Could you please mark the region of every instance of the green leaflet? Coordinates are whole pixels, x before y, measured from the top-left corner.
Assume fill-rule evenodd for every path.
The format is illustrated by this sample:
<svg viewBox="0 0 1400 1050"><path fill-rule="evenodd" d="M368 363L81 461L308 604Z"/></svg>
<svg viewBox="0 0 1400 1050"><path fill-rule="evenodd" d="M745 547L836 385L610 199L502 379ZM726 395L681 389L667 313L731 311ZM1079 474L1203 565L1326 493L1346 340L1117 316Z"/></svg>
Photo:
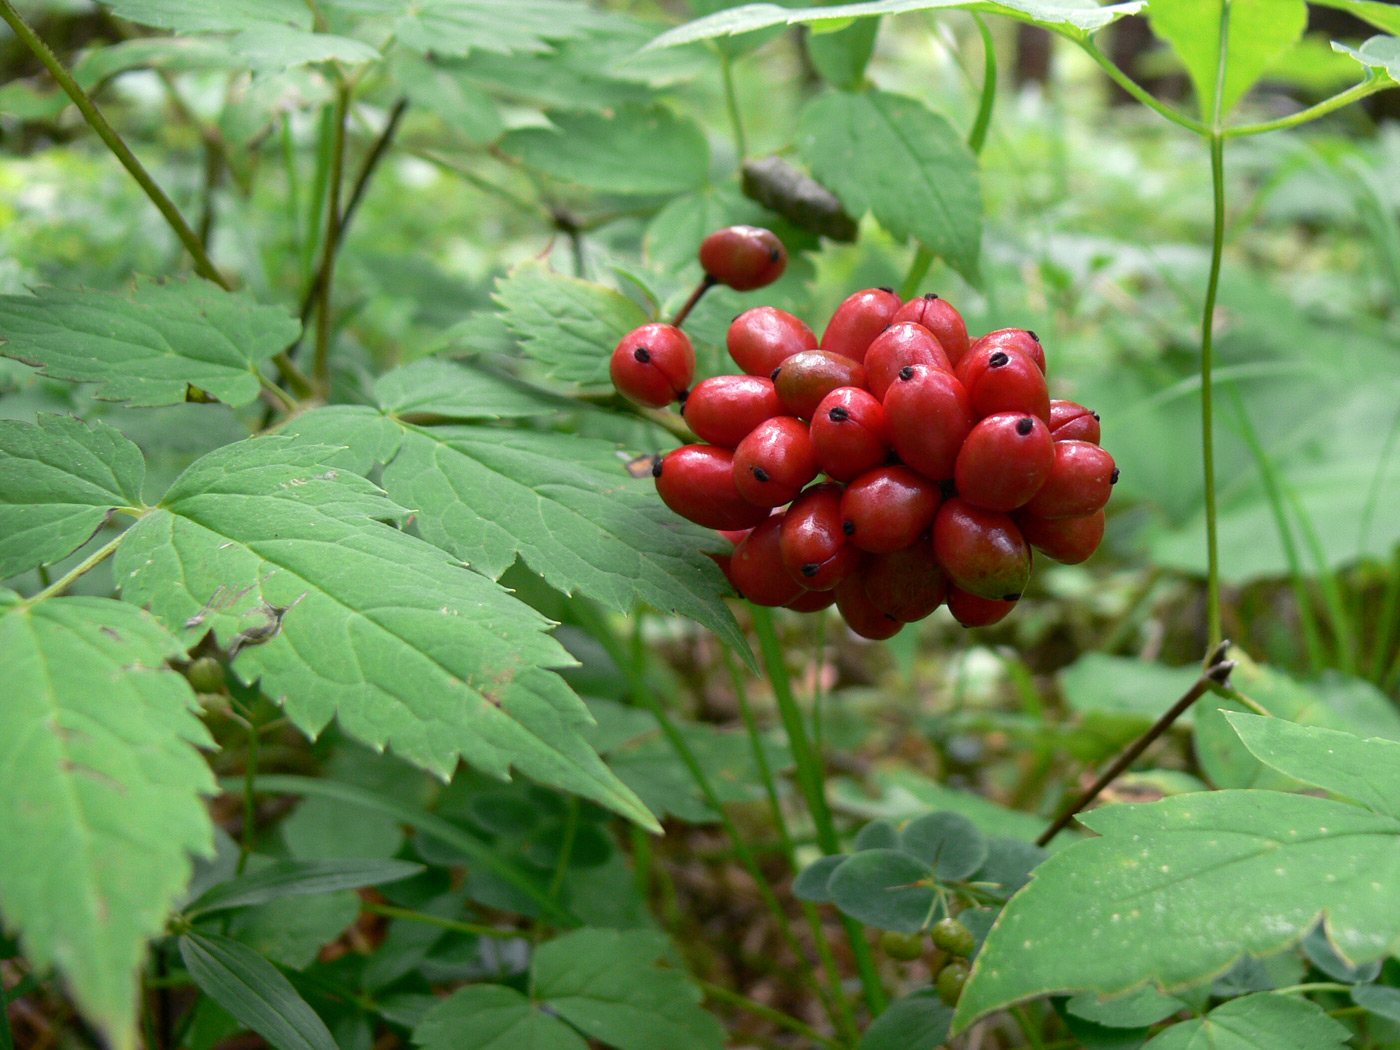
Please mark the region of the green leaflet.
<svg viewBox="0 0 1400 1050"><path fill-rule="evenodd" d="M95 397L144 407L184 402L187 384L197 386L230 405L241 405L255 398L259 389L258 366L286 347L299 331L298 323L281 308L257 305L250 293L228 293L207 281L193 279L160 283L141 281L126 295L84 290L40 288L34 296L0 296L0 329L6 338L0 353L39 367L46 376L99 384Z"/></svg>
<svg viewBox="0 0 1400 1050"><path fill-rule="evenodd" d="M40 415L36 424L0 419L0 579L61 559L88 541L116 507L141 508L141 491L145 476L145 463L139 448L115 429L98 421L90 426L70 416Z"/></svg>
<svg viewBox="0 0 1400 1050"><path fill-rule="evenodd" d="M1194 1018L1173 1025L1146 1044L1143 1050L1343 1050L1351 1035L1346 1027L1329 1017L1321 1006L1296 996L1261 993L1234 999L1215 1008L1202 1018Z"/></svg>
<svg viewBox="0 0 1400 1050"><path fill-rule="evenodd" d="M26 954L38 967L56 967L82 1012L118 1050L134 1050L136 1039L137 978L148 939L158 934L191 875L190 853L212 853L212 826L200 795L214 791L213 777L196 747L214 744L196 715L195 697L184 678L164 667L166 660L184 655L179 641L149 614L129 604L103 598L59 597L28 606L0 589L0 664L4 669L4 699L0 706L0 843L0 894L6 923L21 933Z"/></svg>
<svg viewBox="0 0 1400 1050"><path fill-rule="evenodd" d="M1393 81L1400 81L1400 37L1390 36L1376 36L1366 40L1358 50L1342 44L1333 43L1334 49L1349 55L1368 67L1379 70Z"/></svg>
<svg viewBox="0 0 1400 1050"><path fill-rule="evenodd" d="M985 943L958 1008L955 1032L994 1009L1052 992L1086 989L1110 995L1153 980L1169 992L1222 972L1245 953L1264 956L1299 940L1325 914L1329 939L1351 964L1378 959L1400 948L1400 918L1389 903L1400 890L1400 822L1341 802L1269 791L1228 790L1175 796L1149 805L1110 805L1085 815L1082 821L1101 836L1066 847L1037 868L1031 883L1009 902Z"/></svg>
<svg viewBox="0 0 1400 1050"><path fill-rule="evenodd" d="M548 51L551 42L581 36L591 31L609 28L612 20L605 14L573 0L515 0L505 5L498 0L424 0L406 7L396 26L396 38L403 45L413 50L444 55L465 55L478 49L498 53Z"/></svg>
<svg viewBox="0 0 1400 1050"><path fill-rule="evenodd" d="M232 31L271 24L279 24L309 29L312 24L312 13L308 7L279 0L220 0L216 3L190 0L101 0L118 17L144 25L170 29L177 32Z"/></svg>
<svg viewBox="0 0 1400 1050"><path fill-rule="evenodd" d="M652 827L655 823L636 797L612 776L579 734L589 720L586 709L558 677L545 669L570 663L567 653L546 632L549 622L486 578L469 571L437 548L382 523L404 514L367 480L325 463L329 449L277 437L242 441L204 456L176 480L156 509L135 525L118 550L115 573L124 596L194 637L211 630L221 645L237 652L232 669L281 702L294 724L314 737L334 716L349 734L375 747L389 746L415 764L446 778L460 757L492 776L506 777L512 765L545 783L584 795Z"/></svg>

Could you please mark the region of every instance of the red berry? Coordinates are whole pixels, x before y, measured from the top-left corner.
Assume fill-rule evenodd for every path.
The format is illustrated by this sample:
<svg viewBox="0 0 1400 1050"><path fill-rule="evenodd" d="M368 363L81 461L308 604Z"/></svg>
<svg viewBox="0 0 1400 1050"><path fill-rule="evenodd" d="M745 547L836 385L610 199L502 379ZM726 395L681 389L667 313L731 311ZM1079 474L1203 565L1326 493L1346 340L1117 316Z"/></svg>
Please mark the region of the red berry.
<svg viewBox="0 0 1400 1050"><path fill-rule="evenodd" d="M998 413L982 419L968 434L956 461L954 477L959 496L977 506L994 511L1010 511L1027 503L1045 483L1055 459L1054 445L1048 426L1035 416L1017 413Z"/></svg>
<svg viewBox="0 0 1400 1050"><path fill-rule="evenodd" d="M831 482L810 487L796 498L785 513L780 535L780 549L784 566L790 575L803 586L811 590L830 590L852 571L860 560L861 552L851 544L843 531L840 507L842 486Z"/></svg>
<svg viewBox="0 0 1400 1050"><path fill-rule="evenodd" d="M910 547L932 524L941 501L939 486L906 466L896 465L870 471L851 483L842 496L843 529L856 547L872 553L888 553Z"/></svg>
<svg viewBox="0 0 1400 1050"><path fill-rule="evenodd" d="M992 331L982 336L972 344L971 349L976 350L989 346L996 346L1003 349L1015 349L1024 354L1036 364L1042 375L1046 373L1047 367L1044 349L1035 332L1021 329L1008 328Z"/></svg>
<svg viewBox="0 0 1400 1050"><path fill-rule="evenodd" d="M784 518L784 514L775 514L756 526L738 546L730 557L729 580L739 594L752 603L765 606L783 606L800 597L804 588L791 577L783 567L779 543L780 532Z"/></svg>
<svg viewBox="0 0 1400 1050"><path fill-rule="evenodd" d="M953 371L947 354L933 333L921 325L911 322L899 322L892 325L874 339L867 351L865 361L868 389L878 398L882 399L902 368L908 365L921 365L949 372Z"/></svg>
<svg viewBox="0 0 1400 1050"><path fill-rule="evenodd" d="M866 383L866 371L861 364L849 358L819 350L807 350L788 358L773 372L773 380L779 397L787 413L809 421L815 412L818 404L832 390L842 387L864 387Z"/></svg>
<svg viewBox="0 0 1400 1050"><path fill-rule="evenodd" d="M834 589L821 591L811 590L805 591L794 600L786 604L785 608L802 613L813 613L826 609L835 603L836 595Z"/></svg>
<svg viewBox="0 0 1400 1050"><path fill-rule="evenodd" d="M736 546L747 536L751 529L746 528L744 529L718 529L719 534L729 541L732 545Z"/></svg>
<svg viewBox="0 0 1400 1050"><path fill-rule="evenodd" d="M883 404L893 447L903 462L929 479L939 481L952 479L959 449L975 422L972 405L965 389L951 373L919 365L910 365L901 369L885 396Z"/></svg>
<svg viewBox="0 0 1400 1050"><path fill-rule="evenodd" d="M904 304L894 317L894 322L913 321L929 329L939 341L953 366L966 354L969 348L969 336L962 316L949 302L933 293L927 293Z"/></svg>
<svg viewBox="0 0 1400 1050"><path fill-rule="evenodd" d="M629 400L648 407L663 407L684 393L693 378L695 369L695 354L689 338L681 329L668 324L649 323L631 331L619 342L610 359L610 375L615 388Z"/></svg>
<svg viewBox="0 0 1400 1050"><path fill-rule="evenodd" d="M862 362L869 345L892 320L901 303L899 297L889 288L871 288L854 293L843 301L832 316L822 337L821 348Z"/></svg>
<svg viewBox="0 0 1400 1050"><path fill-rule="evenodd" d="M811 424L811 436L814 453L821 470L837 481L850 481L886 463L890 449L890 440L881 403L868 391L855 387L842 387L831 392L820 402Z"/></svg>
<svg viewBox="0 0 1400 1050"><path fill-rule="evenodd" d="M1070 440L1054 443L1055 458L1050 472L1043 486L1025 506L1028 513L1047 519L1085 516L1102 509L1109 500L1112 485L1117 482L1118 474L1112 455L1090 442Z"/></svg>
<svg viewBox="0 0 1400 1050"><path fill-rule="evenodd" d="M879 610L901 621L914 622L925 618L943 603L947 588L946 577L935 557L931 538L925 535L912 545L900 551L879 555L868 555L862 564L861 573L868 597Z"/></svg>
<svg viewBox="0 0 1400 1050"><path fill-rule="evenodd" d="M880 611L867 595L861 572L859 569L838 584L835 590L837 608L852 631L862 637L873 640L882 640L892 637L902 629L905 623Z"/></svg>
<svg viewBox="0 0 1400 1050"><path fill-rule="evenodd" d="M1049 423L1053 439L1057 441L1070 440L1081 440L1096 444L1100 443L1101 433L1099 415L1072 401L1062 400L1051 400Z"/></svg>
<svg viewBox="0 0 1400 1050"><path fill-rule="evenodd" d="M790 313L771 306L751 308L737 316L728 328L727 345L730 355L745 373L768 378L785 359L804 350L817 348L816 336L805 323Z"/></svg>
<svg viewBox="0 0 1400 1050"><path fill-rule="evenodd" d="M939 563L955 586L979 597L1010 601L1018 598L1029 580L1031 565L1031 550L1013 520L1006 514L976 507L960 498L953 498L943 502L933 524L933 546Z"/></svg>
<svg viewBox="0 0 1400 1050"><path fill-rule="evenodd" d="M778 416L763 422L744 438L734 452L734 483L743 498L760 507L777 507L788 503L819 473L807 425L792 416Z"/></svg>
<svg viewBox="0 0 1400 1050"><path fill-rule="evenodd" d="M1000 412L1017 412L1035 415L1048 424L1050 399L1044 375L1030 358L1017 349L988 344L973 347L962 360L956 372L967 391L978 418Z"/></svg>
<svg viewBox="0 0 1400 1050"><path fill-rule="evenodd" d="M707 445L686 445L672 451L652 467L657 490L664 503L677 514L705 527L724 530L746 529L757 525L766 518L768 511L745 500L735 486L733 454L729 450Z"/></svg>
<svg viewBox="0 0 1400 1050"><path fill-rule="evenodd" d="M1087 516L1049 519L1037 517L1022 510L1013 517L1027 541L1035 548L1054 560L1067 564L1078 564L1088 559L1097 549L1102 540L1106 521L1105 512L1101 510Z"/></svg>
<svg viewBox="0 0 1400 1050"><path fill-rule="evenodd" d="M966 628L989 626L1005 619L1017 602L983 598L969 593L950 585L945 600L948 609L958 623Z"/></svg>
<svg viewBox="0 0 1400 1050"><path fill-rule="evenodd" d="M740 291L756 289L772 283L782 275L787 263L787 252L779 238L767 229L744 225L736 225L713 232L703 240L699 252L699 260L706 274L723 284Z"/></svg>
<svg viewBox="0 0 1400 1050"><path fill-rule="evenodd" d="M706 379L695 386L684 403L682 413L693 431L703 440L732 449L757 425L767 419L782 414L783 410L772 381L763 377L744 375L725 375Z"/></svg>

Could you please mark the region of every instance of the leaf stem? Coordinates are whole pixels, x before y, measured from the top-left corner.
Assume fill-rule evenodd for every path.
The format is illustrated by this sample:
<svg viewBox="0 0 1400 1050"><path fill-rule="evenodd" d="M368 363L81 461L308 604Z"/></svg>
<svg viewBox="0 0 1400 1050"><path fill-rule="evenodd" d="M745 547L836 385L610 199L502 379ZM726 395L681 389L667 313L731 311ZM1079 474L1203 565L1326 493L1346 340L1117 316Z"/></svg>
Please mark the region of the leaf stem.
<svg viewBox="0 0 1400 1050"><path fill-rule="evenodd" d="M967 143L974 155L980 155L985 143L995 103L998 74L997 61L993 39L984 21L978 13L973 15L980 32L984 48L984 74L978 110L972 127L969 133Z"/></svg>
<svg viewBox="0 0 1400 1050"><path fill-rule="evenodd" d="M1202 122L1182 114L1161 102L1125 73L1100 50L1090 37L1070 36L1105 72L1110 78L1134 98L1171 122L1203 136L1211 134L1211 128Z"/></svg>
<svg viewBox="0 0 1400 1050"><path fill-rule="evenodd" d="M926 275L933 261L934 256L931 250L920 243L917 248L908 270L899 290L900 299L908 301L916 296L920 284Z"/></svg>
<svg viewBox="0 0 1400 1050"><path fill-rule="evenodd" d="M1255 135L1288 128L1309 122L1391 86L1388 80L1377 75L1373 70L1367 69L1367 79L1356 85L1308 108L1288 116L1269 121L1224 128L1221 133L1226 138Z"/></svg>
<svg viewBox="0 0 1400 1050"><path fill-rule="evenodd" d="M725 101L735 140L740 168L748 156L746 139L736 95L732 68L733 60L727 52L721 52L720 58Z"/></svg>
<svg viewBox="0 0 1400 1050"><path fill-rule="evenodd" d="M678 327L682 326L685 320L704 294L718 283L718 279L710 275L706 274L697 285L690 295L677 312L670 322L673 326Z"/></svg>
<svg viewBox="0 0 1400 1050"><path fill-rule="evenodd" d="M360 904L361 910L380 916L435 926L456 932L498 939L513 939L525 937L521 930L503 929L458 921L407 908L362 900Z"/></svg>
<svg viewBox="0 0 1400 1050"><path fill-rule="evenodd" d="M342 227L340 209L340 200L345 156L346 122L349 104L349 88L342 84L337 90L332 138L325 239L321 264L314 282L318 304L316 338L312 375L318 387L323 391L329 386L329 371L330 316L335 262Z"/></svg>
<svg viewBox="0 0 1400 1050"><path fill-rule="evenodd" d="M77 579L88 572L115 552L125 536L125 531L123 531L76 566L62 577L24 601L24 604L33 604L60 594Z"/></svg>
<svg viewBox="0 0 1400 1050"><path fill-rule="evenodd" d="M245 764L243 792L243 812L244 824L239 844L239 855L235 875L243 875L251 855L256 827L256 782L259 758L260 732L256 719L254 705L250 704L247 714L248 743Z"/></svg>
<svg viewBox="0 0 1400 1050"><path fill-rule="evenodd" d="M716 984L706 981L698 981L699 986L712 998L738 1007L754 1015L765 1019L780 1027L803 1036L811 1041L834 1050L841 1050L843 1044L827 1037L798 1019Z"/></svg>
<svg viewBox="0 0 1400 1050"><path fill-rule="evenodd" d="M214 265L205 248L172 201L156 183L120 136L100 112L91 98L64 67L48 46L23 19L9 0L0 0L0 15L17 36L46 68L82 114L89 125L136 181L164 218L191 257L199 274L229 291L230 285Z"/></svg>
<svg viewBox="0 0 1400 1050"><path fill-rule="evenodd" d="M798 780L812 816L820 848L828 855L840 854L841 846L824 790L824 773L819 758L812 750L803 717L796 701L784 661L784 652L775 632L771 610L764 607L752 606L752 617L763 660L797 767ZM843 914L842 919L846 929L866 1000L873 1017L884 1009L887 1001L863 926L855 920Z"/></svg>

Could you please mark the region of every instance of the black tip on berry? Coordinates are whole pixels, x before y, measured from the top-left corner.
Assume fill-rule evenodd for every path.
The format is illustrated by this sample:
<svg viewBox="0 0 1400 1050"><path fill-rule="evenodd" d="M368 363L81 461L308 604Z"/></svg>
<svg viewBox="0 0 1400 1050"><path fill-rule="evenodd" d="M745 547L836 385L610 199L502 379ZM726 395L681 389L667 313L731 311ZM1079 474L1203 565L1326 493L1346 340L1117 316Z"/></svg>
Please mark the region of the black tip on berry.
<svg viewBox="0 0 1400 1050"><path fill-rule="evenodd" d="M677 392L676 396L681 405L681 412L684 413L684 407L690 392L688 389L683 389Z"/></svg>
<svg viewBox="0 0 1400 1050"><path fill-rule="evenodd" d="M756 480L762 483L770 480L770 476L767 471L760 467L755 466L750 468L752 474Z"/></svg>
<svg viewBox="0 0 1400 1050"><path fill-rule="evenodd" d="M989 367L998 368L1007 364L1010 360L1009 355L1001 351L997 351L989 358L988 363Z"/></svg>
<svg viewBox="0 0 1400 1050"><path fill-rule="evenodd" d="M770 381L775 383L781 371L781 366L774 369L770 376Z"/></svg>
<svg viewBox="0 0 1400 1050"><path fill-rule="evenodd" d="M882 328L881 332L888 331L892 326L893 328L893 323L888 323Z"/></svg>
<svg viewBox="0 0 1400 1050"><path fill-rule="evenodd" d="M1002 599L1004 601L1013 602L1019 600L1021 596L1020 592L1004 595Z"/></svg>
<svg viewBox="0 0 1400 1050"><path fill-rule="evenodd" d="M809 578L815 576L819 570L820 566L816 563L806 563L801 566L801 574L805 577Z"/></svg>
<svg viewBox="0 0 1400 1050"><path fill-rule="evenodd" d="M844 520L842 526L842 530L845 535L850 536L854 535L856 531L856 523L851 520Z"/></svg>
<svg viewBox="0 0 1400 1050"><path fill-rule="evenodd" d="M846 421L849 417L849 412L845 407L839 406L835 406L829 412L829 417L832 421L837 422Z"/></svg>
<svg viewBox="0 0 1400 1050"><path fill-rule="evenodd" d="M663 469L663 460L659 458L653 462L651 469L651 473L654 478L658 478L662 475Z"/></svg>
<svg viewBox="0 0 1400 1050"><path fill-rule="evenodd" d="M914 374L913 366L907 365L901 368L898 374L898 378L903 381L907 381L913 378Z"/></svg>
<svg viewBox="0 0 1400 1050"><path fill-rule="evenodd" d="M1097 421L1100 421L1101 418L1098 412L1091 412L1092 417Z"/></svg>
<svg viewBox="0 0 1400 1050"><path fill-rule="evenodd" d="M938 294L931 292L927 292L929 293L924 293L923 297L925 300L932 301L938 300L940 298Z"/></svg>
<svg viewBox="0 0 1400 1050"><path fill-rule="evenodd" d="M1039 337L1035 331L1031 330L1026 330L1028 335L1035 341L1038 343L1040 343Z"/></svg>
<svg viewBox="0 0 1400 1050"><path fill-rule="evenodd" d="M1034 430L1034 421L1029 417L1023 417L1016 422L1016 430L1019 435L1024 436L1028 435Z"/></svg>
<svg viewBox="0 0 1400 1050"><path fill-rule="evenodd" d="M887 286L878 286L877 290L884 292L888 294L894 294L894 288Z"/></svg>
<svg viewBox="0 0 1400 1050"><path fill-rule="evenodd" d="M778 262L782 257L782 253L781 249L775 247L770 249L769 256L770 262Z"/></svg>
<svg viewBox="0 0 1400 1050"><path fill-rule="evenodd" d="M897 618L887 613L884 613L885 618L893 622L899 622Z"/></svg>
<svg viewBox="0 0 1400 1050"><path fill-rule="evenodd" d="M634 359L641 363L649 363L651 359L649 349L643 346L638 346L634 351Z"/></svg>
<svg viewBox="0 0 1400 1050"><path fill-rule="evenodd" d="M1118 481L1120 476L1120 470L1115 467L1110 478L1110 484L1115 486Z"/></svg>
<svg viewBox="0 0 1400 1050"><path fill-rule="evenodd" d="M742 315L735 315L731 320L731 325L737 322Z"/></svg>

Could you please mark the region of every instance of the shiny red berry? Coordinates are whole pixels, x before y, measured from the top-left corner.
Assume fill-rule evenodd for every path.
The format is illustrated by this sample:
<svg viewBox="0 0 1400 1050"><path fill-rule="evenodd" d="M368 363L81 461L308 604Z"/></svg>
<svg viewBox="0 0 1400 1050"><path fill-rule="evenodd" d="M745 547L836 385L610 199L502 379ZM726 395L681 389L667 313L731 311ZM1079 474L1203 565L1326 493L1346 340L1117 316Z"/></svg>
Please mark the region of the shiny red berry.
<svg viewBox="0 0 1400 1050"><path fill-rule="evenodd" d="M736 548L730 557L728 577L737 592L743 597L754 604L773 607L786 605L802 595L804 588L791 577L783 566L779 543L780 532L784 518L784 514L775 514L756 526Z"/></svg>
<svg viewBox="0 0 1400 1050"><path fill-rule="evenodd" d="M732 449L762 421L784 413L771 379L747 375L727 375L705 379L695 386L686 399L682 411L687 422L696 435L708 442Z"/></svg>
<svg viewBox="0 0 1400 1050"><path fill-rule="evenodd" d="M785 513L780 535L780 550L784 567L797 582L810 590L831 590L854 569L862 555L843 532L840 507L842 486L834 483L823 483L809 488L797 497Z"/></svg>
<svg viewBox="0 0 1400 1050"><path fill-rule="evenodd" d="M1042 374L1046 373L1047 365L1043 347L1035 331L1011 328L990 331L972 343L971 349L976 350L991 346L1017 350L1024 354L1034 362Z"/></svg>
<svg viewBox="0 0 1400 1050"><path fill-rule="evenodd" d="M771 306L754 307L738 315L730 325L727 334L727 348L732 358L745 373L770 378L773 371L789 357L804 350L817 348L816 336L803 321L790 313Z"/></svg>
<svg viewBox="0 0 1400 1050"><path fill-rule="evenodd" d="M894 322L913 321L929 329L938 339L954 367L969 349L969 335L962 316L949 302L933 293L927 293L904 304L894 317Z"/></svg>
<svg viewBox="0 0 1400 1050"><path fill-rule="evenodd" d="M948 609L958 623L966 628L990 626L1004 619L1016 605L1016 601L981 598L950 585L945 600Z"/></svg>
<svg viewBox="0 0 1400 1050"><path fill-rule="evenodd" d="M972 404L962 384L950 373L920 365L903 367L886 393L883 404L893 448L904 463L931 480L939 481L952 479L957 456L963 442L975 423Z"/></svg>
<svg viewBox="0 0 1400 1050"><path fill-rule="evenodd" d="M761 507L776 507L789 503L818 474L818 465L812 447L808 426L793 416L778 416L763 422L741 441L734 453L734 480L739 493L750 502Z"/></svg>
<svg viewBox="0 0 1400 1050"><path fill-rule="evenodd" d="M794 600L787 603L784 607L799 613L814 613L828 608L836 602L835 589L822 591L812 590L805 591Z"/></svg>
<svg viewBox="0 0 1400 1050"><path fill-rule="evenodd" d="M1117 482L1118 472L1112 456L1100 447L1085 441L1062 441L1054 443L1055 459L1044 485L1025 506L1028 513L1047 519L1085 516L1102 509L1108 502L1113 484Z"/></svg>
<svg viewBox="0 0 1400 1050"><path fill-rule="evenodd" d="M630 401L649 407L663 407L683 395L693 379L695 368L695 354L689 338L681 329L668 324L650 323L629 332L617 345L610 360L610 375L615 388Z"/></svg>
<svg viewBox="0 0 1400 1050"><path fill-rule="evenodd" d="M1009 515L976 507L961 498L952 498L942 504L933 524L933 546L939 563L955 586L979 597L1010 601L1018 598L1029 580L1031 565L1030 547Z"/></svg>
<svg viewBox="0 0 1400 1050"><path fill-rule="evenodd" d="M787 252L779 238L769 230L748 225L736 225L713 232L703 240L699 252L699 260L706 274L715 280L739 291L753 290L771 284L781 276L787 265Z"/></svg>
<svg viewBox="0 0 1400 1050"><path fill-rule="evenodd" d="M1032 360L1018 349L989 344L973 347L955 371L967 391L978 418L1000 412L1017 412L1033 414L1048 424L1050 398L1044 375Z"/></svg>
<svg viewBox="0 0 1400 1050"><path fill-rule="evenodd" d="M880 611L904 622L915 622L928 616L942 604L946 596L947 579L935 556L931 538L926 535L905 549L881 555L869 555L862 564L861 573L868 597Z"/></svg>
<svg viewBox="0 0 1400 1050"><path fill-rule="evenodd" d="M1101 433L1100 422L1098 414L1075 402L1055 399L1051 401L1049 423L1052 435L1055 441L1072 440L1081 440L1096 444L1100 443Z"/></svg>
<svg viewBox="0 0 1400 1050"><path fill-rule="evenodd" d="M768 511L745 500L735 486L733 453L715 446L691 444L674 450L653 465L656 488L663 502L677 514L705 527L723 530L740 530L756 526L767 517Z"/></svg>
<svg viewBox="0 0 1400 1050"><path fill-rule="evenodd" d="M862 637L873 640L883 640L892 637L902 629L904 622L896 619L879 610L867 595L861 569L859 568L837 585L835 592L837 609L852 631Z"/></svg>
<svg viewBox="0 0 1400 1050"><path fill-rule="evenodd" d="M1105 512L1101 510L1087 516L1047 519L1027 513L1023 510L1013 516L1024 537L1033 547L1052 559L1065 564L1079 564L1088 559L1098 548L1104 535L1106 520Z"/></svg>
<svg viewBox="0 0 1400 1050"><path fill-rule="evenodd" d="M842 387L831 392L819 404L811 422L811 436L814 453L821 470L837 481L850 481L886 463L890 450L890 439L881 402L866 390L855 387Z"/></svg>
<svg viewBox="0 0 1400 1050"><path fill-rule="evenodd" d="M864 387L866 383L866 371L862 364L846 357L819 350L807 350L788 358L772 373L775 387L786 413L807 420L811 420L819 402L831 391L841 387Z"/></svg>
<svg viewBox="0 0 1400 1050"><path fill-rule="evenodd" d="M957 458L954 477L959 496L977 506L994 511L1010 511L1027 503L1045 483L1055 459L1054 443L1047 425L1035 416L1018 413L997 413L982 419L969 433Z"/></svg>
<svg viewBox="0 0 1400 1050"><path fill-rule="evenodd" d="M887 553L903 549L914 543L932 524L941 501L940 487L906 466L894 465L870 471L848 485L842 497L843 529L858 548L873 553Z"/></svg>
<svg viewBox="0 0 1400 1050"><path fill-rule="evenodd" d="M892 322L894 315L901 305L899 297L889 288L872 288L856 292L846 298L833 314L822 337L820 348L862 362L868 347L884 328Z"/></svg>
<svg viewBox="0 0 1400 1050"><path fill-rule="evenodd" d="M910 365L921 365L949 372L953 371L949 358L941 344L931 331L919 324L906 321L895 323L878 335L868 348L864 362L867 375L867 387L876 397L882 400L903 367Z"/></svg>

